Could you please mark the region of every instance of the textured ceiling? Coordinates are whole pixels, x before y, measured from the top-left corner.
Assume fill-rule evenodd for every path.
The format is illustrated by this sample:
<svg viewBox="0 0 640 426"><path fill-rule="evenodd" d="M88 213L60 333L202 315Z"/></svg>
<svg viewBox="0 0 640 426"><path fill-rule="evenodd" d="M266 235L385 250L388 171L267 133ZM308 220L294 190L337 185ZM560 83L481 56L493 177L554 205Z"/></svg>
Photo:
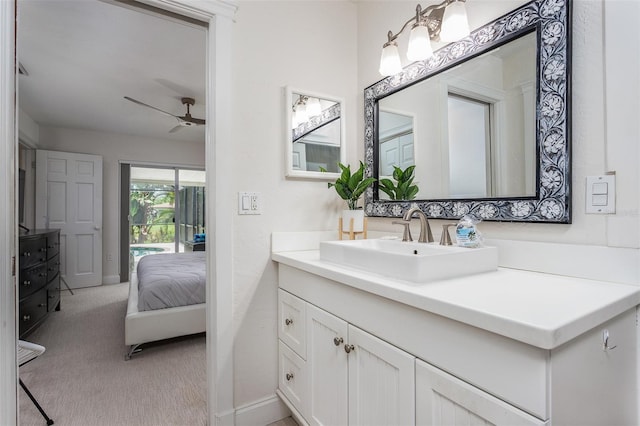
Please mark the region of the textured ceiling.
<svg viewBox="0 0 640 426"><path fill-rule="evenodd" d="M18 77L18 106L40 125L94 130L177 140L204 141L204 126L184 127L174 133L167 133L177 125L177 119L128 101L122 97L128 96L175 115L183 116L186 111L180 100L183 96L195 98L196 103L191 109L192 117L205 118L205 61L206 29L194 24L97 0L18 0L18 60L29 74Z"/></svg>

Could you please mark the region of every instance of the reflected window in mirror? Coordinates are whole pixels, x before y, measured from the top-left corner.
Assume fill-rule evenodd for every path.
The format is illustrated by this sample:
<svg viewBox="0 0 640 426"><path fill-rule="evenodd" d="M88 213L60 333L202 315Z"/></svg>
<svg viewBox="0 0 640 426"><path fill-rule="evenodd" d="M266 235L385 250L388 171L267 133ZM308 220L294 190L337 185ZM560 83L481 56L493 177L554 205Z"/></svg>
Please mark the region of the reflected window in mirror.
<svg viewBox="0 0 640 426"><path fill-rule="evenodd" d="M286 165L285 176L292 178L304 178L329 180L334 179L340 172L338 162L345 163L346 151L344 145L344 102L339 98L286 87L285 91L286 123Z"/></svg>
<svg viewBox="0 0 640 426"><path fill-rule="evenodd" d="M388 175L391 160L400 162L400 156L389 155L395 150L384 148L389 110L413 117L413 144L403 147L414 154L415 182L419 182L419 194L411 202L386 199L376 184L365 195L365 210L370 216L397 217L410 206L417 205L431 217L453 219L472 214L483 220L570 223L570 61L570 8L567 2L553 0L533 1L474 31L467 38L439 49L432 58L410 64L400 73L382 80L365 89L365 157L368 175L379 178Z"/></svg>

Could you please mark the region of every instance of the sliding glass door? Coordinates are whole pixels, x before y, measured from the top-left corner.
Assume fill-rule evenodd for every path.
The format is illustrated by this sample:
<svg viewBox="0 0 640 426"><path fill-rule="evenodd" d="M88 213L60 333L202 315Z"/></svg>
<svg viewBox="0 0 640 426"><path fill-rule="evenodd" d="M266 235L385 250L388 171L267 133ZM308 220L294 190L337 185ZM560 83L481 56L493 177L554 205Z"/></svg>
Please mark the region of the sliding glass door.
<svg viewBox="0 0 640 426"><path fill-rule="evenodd" d="M128 235L120 234L127 240L126 253L124 244L122 244L121 262L127 262L130 273L140 258L145 255L161 253L174 253L195 250L204 250L205 218L205 170L195 170L176 167L156 167L121 164L121 173L123 183L120 190L128 192L128 200L122 195L123 204L121 214L123 226L126 226ZM125 268L121 268L122 276Z"/></svg>

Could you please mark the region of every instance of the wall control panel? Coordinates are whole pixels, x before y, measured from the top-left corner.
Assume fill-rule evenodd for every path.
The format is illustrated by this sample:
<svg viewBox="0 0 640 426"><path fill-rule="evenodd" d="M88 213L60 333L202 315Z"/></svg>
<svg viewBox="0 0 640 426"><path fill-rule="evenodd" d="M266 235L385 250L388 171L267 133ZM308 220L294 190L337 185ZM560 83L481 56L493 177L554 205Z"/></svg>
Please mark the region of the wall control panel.
<svg viewBox="0 0 640 426"><path fill-rule="evenodd" d="M594 176L586 176L586 214L610 214L615 213L615 174L606 174L608 175Z"/></svg>
<svg viewBox="0 0 640 426"><path fill-rule="evenodd" d="M238 192L238 215L257 215L261 214L262 207L261 204L260 193L254 192Z"/></svg>

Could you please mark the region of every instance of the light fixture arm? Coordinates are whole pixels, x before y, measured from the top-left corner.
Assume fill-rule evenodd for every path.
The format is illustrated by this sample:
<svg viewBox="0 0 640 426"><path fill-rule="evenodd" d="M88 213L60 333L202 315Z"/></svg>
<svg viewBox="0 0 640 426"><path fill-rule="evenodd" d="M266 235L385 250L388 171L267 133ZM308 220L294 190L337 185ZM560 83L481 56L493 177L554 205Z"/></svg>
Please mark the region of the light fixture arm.
<svg viewBox="0 0 640 426"><path fill-rule="evenodd" d="M437 37L440 31L441 21L441 14L439 18L435 18L431 16L433 11L443 9L457 1L464 2L467 0L445 0L439 4L428 6L424 11L419 3L416 7L416 15L406 21L400 30L394 34L391 30L387 33L388 41L382 46L385 47L396 40L400 34L402 34L409 24L416 24L422 21L426 22L431 38Z"/></svg>

